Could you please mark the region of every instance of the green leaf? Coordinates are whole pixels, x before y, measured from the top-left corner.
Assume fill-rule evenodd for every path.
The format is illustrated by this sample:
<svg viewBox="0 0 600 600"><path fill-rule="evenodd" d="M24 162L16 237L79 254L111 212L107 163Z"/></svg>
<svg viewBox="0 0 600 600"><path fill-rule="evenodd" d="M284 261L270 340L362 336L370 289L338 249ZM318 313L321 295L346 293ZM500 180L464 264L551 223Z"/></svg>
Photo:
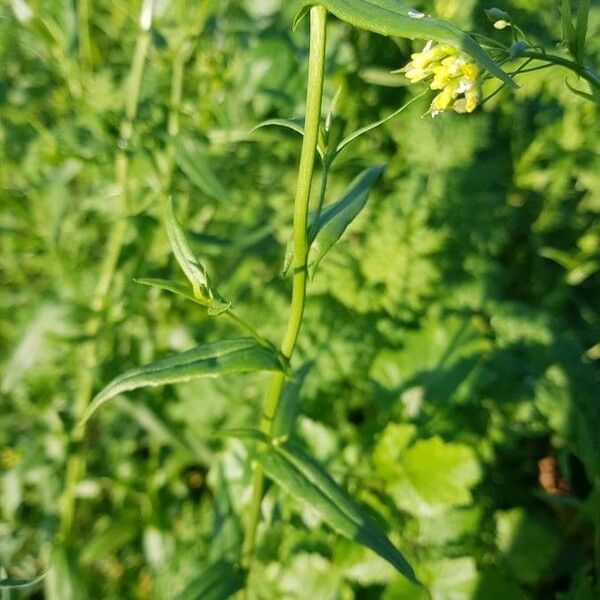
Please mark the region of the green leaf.
<svg viewBox="0 0 600 600"><path fill-rule="evenodd" d="M138 524L132 521L128 521L121 519L112 522L102 531L92 537L81 550L80 559L82 565L88 565L99 560L103 559L116 552L135 538L139 531Z"/></svg>
<svg viewBox="0 0 600 600"><path fill-rule="evenodd" d="M312 363L308 362L295 372L289 380L285 382L273 424L273 437L276 438L280 436L288 435L294 428L299 412L300 391L305 378L312 367Z"/></svg>
<svg viewBox="0 0 600 600"><path fill-rule="evenodd" d="M243 572L231 562L222 560L208 566L200 575L189 582L183 590L175 598L175 600L225 600L230 597L244 586L245 577Z"/></svg>
<svg viewBox="0 0 600 600"><path fill-rule="evenodd" d="M212 377L237 372L266 371L281 371L282 366L276 353L258 344L253 338L239 338L200 345L192 350L161 359L147 365L130 370L113 380L95 397L83 415L80 424L84 424L97 409L107 401L121 393L144 387L183 382L202 377Z"/></svg>
<svg viewBox="0 0 600 600"><path fill-rule="evenodd" d="M34 585L42 581L47 575L47 571L37 576L32 578L4 578L0 579L0 589L20 589L29 587Z"/></svg>
<svg viewBox="0 0 600 600"><path fill-rule="evenodd" d="M409 101L398 109L387 116L379 120L369 124L357 130L339 142L335 150L336 154L340 152L345 147L363 135L371 131L384 124L398 115L414 102L422 98L429 90L417 96Z"/></svg>
<svg viewBox="0 0 600 600"><path fill-rule="evenodd" d="M200 303L208 306L210 315L216 315L227 310L230 306L211 285L205 268L193 252L186 237L185 233L175 215L172 198L168 198L166 209L166 227L169 240L175 256L182 270L192 285L194 298Z"/></svg>
<svg viewBox="0 0 600 600"><path fill-rule="evenodd" d="M175 281L156 278L137 278L133 280L137 283L169 291L201 305L205 306L206 304L196 298L188 287L180 283Z"/></svg>
<svg viewBox="0 0 600 600"><path fill-rule="evenodd" d="M430 17L397 0L307 0L303 6L303 11L308 6L320 4L326 7L332 14L354 26L388 36L394 36L412 39L426 39L449 44L460 48L471 56L482 67L511 87L517 87L513 81L492 59L483 48L468 35L451 23Z"/></svg>
<svg viewBox="0 0 600 600"><path fill-rule="evenodd" d="M389 492L399 508L417 516L430 516L442 513L451 507L466 505L472 501L471 488L479 481L481 473L480 467L474 452L469 446L453 443L447 443L436 437L418 441L408 449L399 451L392 450L395 443L406 446L413 431L406 426L402 427L388 425L375 450L374 459L377 472L387 481ZM390 448L390 454L386 457L383 451Z"/></svg>
<svg viewBox="0 0 600 600"><path fill-rule="evenodd" d="M590 0L580 0L577 15L575 34L576 60L582 64L585 50L585 44L588 26L588 19L590 7Z"/></svg>
<svg viewBox="0 0 600 600"><path fill-rule="evenodd" d="M418 583L413 570L404 557L395 547L384 533L314 459L305 454L297 445L290 441L280 443L274 441L264 449L257 452L256 457L267 475L295 498L308 504L320 514L327 524L344 537L351 539L371 549L391 564L403 575L412 582Z"/></svg>
<svg viewBox="0 0 600 600"><path fill-rule="evenodd" d="M268 126L276 126L289 129L303 136L304 134L304 119L300 118L287 119L279 118L271 118L260 123L251 130L251 134L259 129ZM321 158L323 158L326 150L323 143L322 136L319 136L317 144L317 150Z"/></svg>
<svg viewBox="0 0 600 600"><path fill-rule="evenodd" d="M349 185L341 199L327 207L320 216L315 235L310 247L308 257L308 264L313 277L319 263L325 255L340 238L348 226L360 212L367 202L369 192L380 176L386 165L377 165L364 171Z"/></svg>
<svg viewBox="0 0 600 600"><path fill-rule="evenodd" d="M216 177L210 165L207 153L198 142L189 137L181 137L176 140L175 149L175 162L190 180L194 184L203 192L215 200L223 202L227 202L229 197L228 193Z"/></svg>
<svg viewBox="0 0 600 600"><path fill-rule="evenodd" d="M533 583L550 568L560 547L560 538L551 520L530 514L520 507L504 511L498 511L495 515L497 534L497 547L504 555L505 560L515 578L522 583Z"/></svg>
<svg viewBox="0 0 600 600"><path fill-rule="evenodd" d="M571 5L569 0L562 0L561 13L563 40L567 43L569 50L574 57L576 53L575 31L572 22Z"/></svg>

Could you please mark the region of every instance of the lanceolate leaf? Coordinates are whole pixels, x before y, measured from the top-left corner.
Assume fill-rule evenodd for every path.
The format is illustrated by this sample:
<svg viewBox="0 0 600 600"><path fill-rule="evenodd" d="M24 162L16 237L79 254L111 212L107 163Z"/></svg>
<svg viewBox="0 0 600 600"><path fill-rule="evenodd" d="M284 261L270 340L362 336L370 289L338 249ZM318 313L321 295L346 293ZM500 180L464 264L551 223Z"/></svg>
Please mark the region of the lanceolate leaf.
<svg viewBox="0 0 600 600"><path fill-rule="evenodd" d="M42 581L46 576L48 572L45 572L33 578L6 578L0 579L0 589L21 589L29 587L34 585Z"/></svg>
<svg viewBox="0 0 600 600"><path fill-rule="evenodd" d="M356 27L372 31L383 35L417 39L433 40L458 47L472 56L475 61L509 86L517 87L512 80L492 59L483 48L469 36L451 23L430 17L397 0L307 0L296 18L295 23L306 13L306 7L317 4L323 5L334 15Z"/></svg>
<svg viewBox="0 0 600 600"><path fill-rule="evenodd" d="M149 364L129 371L119 376L110 383L95 397L82 418L81 423L85 423L100 406L116 395L139 388L187 381L198 378L223 375L228 373L258 371L274 371L283 370L279 359L275 352L261 346L253 338L236 338L202 345L188 351L161 359Z"/></svg>
<svg viewBox="0 0 600 600"><path fill-rule="evenodd" d="M209 314L218 314L229 308L229 303L223 300L216 290L212 287L205 269L203 265L193 252L186 237L185 233L175 215L172 198L168 198L166 210L166 225L168 237L174 254L182 270L192 285L194 298L200 303L209 307Z"/></svg>
<svg viewBox="0 0 600 600"><path fill-rule="evenodd" d="M273 118L274 119L269 119L262 122L252 129L251 134L261 128L269 126L277 126L289 129L303 136L304 134L304 119L300 118L289 119ZM319 136L319 139L317 143L317 150L322 159L324 157L325 149L322 140L322 136Z"/></svg>
<svg viewBox="0 0 600 600"><path fill-rule="evenodd" d="M178 138L176 143L175 156L175 162L190 180L203 192L212 198L219 201L224 202L228 202L228 193L216 177L210 165L207 153L198 142L188 137Z"/></svg>
<svg viewBox="0 0 600 600"><path fill-rule="evenodd" d="M291 441L280 443L276 440L257 452L256 457L267 475L295 498L308 504L316 510L328 524L341 535L357 542L371 549L391 564L403 575L413 583L418 584L413 570L404 557L395 547L384 533L318 463Z"/></svg>
<svg viewBox="0 0 600 600"><path fill-rule="evenodd" d="M578 62L583 63L583 59L585 51L585 43L587 34L590 5L590 0L580 0L577 14L575 35L576 47L576 58Z"/></svg>
<svg viewBox="0 0 600 600"><path fill-rule="evenodd" d="M308 264L313 276L319 263L332 246L338 241L348 226L365 206L369 192L385 168L385 165L377 165L362 172L348 187L341 199L326 208L321 215L316 230L315 237L311 244L308 256Z"/></svg>
<svg viewBox="0 0 600 600"><path fill-rule="evenodd" d="M210 565L197 577L190 581L180 594L177 595L175 600L226 600L243 587L244 583L244 575L242 571L233 564L223 560Z"/></svg>
<svg viewBox="0 0 600 600"><path fill-rule="evenodd" d="M562 28L564 41L567 42L570 51L574 56L576 53L575 30L572 23L571 5L569 0L562 0L561 11Z"/></svg>
<svg viewBox="0 0 600 600"><path fill-rule="evenodd" d="M183 297L194 302L206 305L205 303L200 301L193 295L188 287L178 282L156 278L136 278L134 281L141 284L169 291L175 294Z"/></svg>

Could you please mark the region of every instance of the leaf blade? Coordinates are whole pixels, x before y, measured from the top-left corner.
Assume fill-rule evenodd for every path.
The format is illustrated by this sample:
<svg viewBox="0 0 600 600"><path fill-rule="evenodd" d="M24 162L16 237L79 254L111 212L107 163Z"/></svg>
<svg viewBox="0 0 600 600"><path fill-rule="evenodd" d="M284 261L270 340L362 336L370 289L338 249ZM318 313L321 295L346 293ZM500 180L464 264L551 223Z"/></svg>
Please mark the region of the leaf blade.
<svg viewBox="0 0 600 600"><path fill-rule="evenodd" d="M311 505L336 532L369 548L387 561L412 583L419 584L412 568L406 559L395 547L386 535L362 510L316 461L307 455L293 442L287 441L282 443L273 442L263 450L257 453L257 459L269 477L295 498Z"/></svg>
<svg viewBox="0 0 600 600"><path fill-rule="evenodd" d="M204 265L196 256L191 248L185 233L175 214L173 201L171 197L167 201L165 217L167 233L171 247L177 261L193 288L193 296L202 304L208 306L210 315L217 315L229 308L230 304L224 300L211 284Z"/></svg>
<svg viewBox="0 0 600 600"><path fill-rule="evenodd" d="M201 145L191 137L181 137L176 140L175 147L175 161L177 165L196 187L215 200L222 202L228 202L229 194L217 178L210 165L206 151L202 149Z"/></svg>
<svg viewBox="0 0 600 600"><path fill-rule="evenodd" d="M210 565L197 577L191 580L185 588L176 596L176 600L225 600L243 587L244 583L244 573L232 563L224 560L220 560Z"/></svg>
<svg viewBox="0 0 600 600"><path fill-rule="evenodd" d="M320 216L315 235L310 247L308 257L308 263L312 278L319 263L330 249L341 237L349 225L365 206L371 189L383 172L385 165L376 165L365 170L355 178L347 188L340 199L326 208Z"/></svg>
<svg viewBox="0 0 600 600"><path fill-rule="evenodd" d="M83 425L99 407L112 398L122 393L144 387L153 387L166 384L183 382L202 377L217 376L230 373L239 373L255 371L279 371L283 370L279 359L275 352L258 344L253 338L237 338L201 345L189 351L157 360L147 365L130 370L114 379L96 395L82 417L79 425Z"/></svg>
<svg viewBox="0 0 600 600"><path fill-rule="evenodd" d="M354 26L387 36L432 40L457 46L470 55L482 67L509 86L518 87L515 83L495 62L482 47L467 34L449 22L430 17L413 9L402 2L393 0L308 0L303 4L303 9L311 5L319 4L324 6L338 18Z"/></svg>

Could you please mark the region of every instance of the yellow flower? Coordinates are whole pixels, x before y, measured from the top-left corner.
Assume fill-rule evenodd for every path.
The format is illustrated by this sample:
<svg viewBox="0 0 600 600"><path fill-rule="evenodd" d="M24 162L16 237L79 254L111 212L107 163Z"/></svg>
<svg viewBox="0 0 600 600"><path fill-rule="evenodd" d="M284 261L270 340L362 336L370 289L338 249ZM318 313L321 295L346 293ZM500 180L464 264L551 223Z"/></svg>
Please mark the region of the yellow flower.
<svg viewBox="0 0 600 600"><path fill-rule="evenodd" d="M434 45L430 40L422 51L411 55L411 61L403 68L395 72L402 72L411 83L415 83L431 78L429 88L439 91L432 101L429 112L434 116L442 112L450 109L460 113L469 113L476 109L480 97L477 82L480 72L478 67L469 55L448 44L440 44Z"/></svg>

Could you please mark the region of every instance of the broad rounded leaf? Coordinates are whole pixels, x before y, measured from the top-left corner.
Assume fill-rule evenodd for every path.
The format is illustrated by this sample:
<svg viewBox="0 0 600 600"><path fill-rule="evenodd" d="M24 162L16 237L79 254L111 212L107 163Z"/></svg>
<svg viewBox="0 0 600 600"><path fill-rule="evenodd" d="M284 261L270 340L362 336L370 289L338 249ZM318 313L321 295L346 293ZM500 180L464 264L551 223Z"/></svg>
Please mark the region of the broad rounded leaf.
<svg viewBox="0 0 600 600"><path fill-rule="evenodd" d="M459 47L473 58L482 67L511 87L516 87L515 83L492 59L483 48L468 35L451 23L428 16L397 0L307 0L298 15L299 17L306 14L306 7L318 4L325 6L332 14L356 27L372 31L383 35L402 37L412 39L429 39Z"/></svg>
<svg viewBox="0 0 600 600"><path fill-rule="evenodd" d="M228 373L258 371L278 371L283 369L281 363L275 352L258 344L253 338L237 338L202 345L188 351L161 359L147 365L133 369L119 376L110 383L95 397L82 417L80 424L84 424L100 406L116 395L139 388L188 381L196 378L222 375Z"/></svg>

